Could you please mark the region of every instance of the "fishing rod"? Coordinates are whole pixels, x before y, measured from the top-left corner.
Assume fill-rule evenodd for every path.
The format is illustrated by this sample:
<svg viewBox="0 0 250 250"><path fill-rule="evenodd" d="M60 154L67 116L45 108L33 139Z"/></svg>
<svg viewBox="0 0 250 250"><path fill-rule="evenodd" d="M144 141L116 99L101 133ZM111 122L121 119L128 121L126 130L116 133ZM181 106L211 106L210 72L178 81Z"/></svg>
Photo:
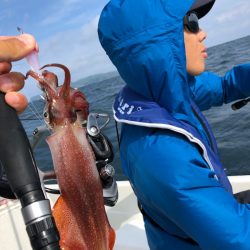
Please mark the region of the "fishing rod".
<svg viewBox="0 0 250 250"><path fill-rule="evenodd" d="M52 214L49 200L45 198L35 161L29 141L22 125L17 115L15 110L6 104L4 93L0 93L0 160L8 179L11 188L17 199L19 199L22 207L21 211L26 226L26 230L28 234L33 250L60 250L59 241L59 234Z"/></svg>

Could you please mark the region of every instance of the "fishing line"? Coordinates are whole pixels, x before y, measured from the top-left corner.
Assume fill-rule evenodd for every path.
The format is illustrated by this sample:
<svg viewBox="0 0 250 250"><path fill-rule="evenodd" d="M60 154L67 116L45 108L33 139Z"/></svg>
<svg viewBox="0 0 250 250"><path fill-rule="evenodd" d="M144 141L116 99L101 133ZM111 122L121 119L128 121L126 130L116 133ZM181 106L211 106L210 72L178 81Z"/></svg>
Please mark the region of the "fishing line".
<svg viewBox="0 0 250 250"><path fill-rule="evenodd" d="M22 121L37 121L39 119L33 118L21 118Z"/></svg>
<svg viewBox="0 0 250 250"><path fill-rule="evenodd" d="M43 120L43 118L38 109L38 107L37 109L34 103L35 102L30 102L30 106L33 106L41 120ZM39 97L43 100L42 101L44 104L44 99L41 98L41 96Z"/></svg>
<svg viewBox="0 0 250 250"><path fill-rule="evenodd" d="M41 123L43 120L43 119L41 115L39 113L37 109L33 103L31 101L29 107L30 108L32 113L34 114L38 121L39 120Z"/></svg>

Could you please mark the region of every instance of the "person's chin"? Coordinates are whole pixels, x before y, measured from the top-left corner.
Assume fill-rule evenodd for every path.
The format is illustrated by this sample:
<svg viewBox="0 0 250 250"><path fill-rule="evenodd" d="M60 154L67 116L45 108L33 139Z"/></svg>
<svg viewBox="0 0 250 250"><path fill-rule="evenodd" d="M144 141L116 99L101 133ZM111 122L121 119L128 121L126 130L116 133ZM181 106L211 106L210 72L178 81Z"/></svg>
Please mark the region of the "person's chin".
<svg viewBox="0 0 250 250"><path fill-rule="evenodd" d="M200 67L190 71L188 71L189 74L193 76L197 76L201 74L205 71L205 64L204 67Z"/></svg>

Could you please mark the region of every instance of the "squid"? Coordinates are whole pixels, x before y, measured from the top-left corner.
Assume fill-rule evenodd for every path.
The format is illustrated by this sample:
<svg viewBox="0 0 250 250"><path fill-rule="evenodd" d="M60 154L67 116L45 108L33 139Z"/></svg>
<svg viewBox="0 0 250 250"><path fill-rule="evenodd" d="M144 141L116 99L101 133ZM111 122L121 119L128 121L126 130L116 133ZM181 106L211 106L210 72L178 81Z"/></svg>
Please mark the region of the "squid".
<svg viewBox="0 0 250 250"><path fill-rule="evenodd" d="M70 87L71 77L69 69L65 65L55 63L46 65L41 68L42 72L41 74L31 70L27 73L26 77L30 76L37 80L39 84L46 96L46 103L44 111L44 118L53 133L46 140L50 149L57 179L61 193L53 208L53 214L60 236L60 248L63 250L112 250L115 242L115 232L110 225L105 211L101 181L95 162L95 156L89 143L86 136L86 129L82 124L87 120L89 105L83 93ZM65 75L64 83L59 87L57 75L44 69L48 67L56 67L60 68L64 71Z"/></svg>

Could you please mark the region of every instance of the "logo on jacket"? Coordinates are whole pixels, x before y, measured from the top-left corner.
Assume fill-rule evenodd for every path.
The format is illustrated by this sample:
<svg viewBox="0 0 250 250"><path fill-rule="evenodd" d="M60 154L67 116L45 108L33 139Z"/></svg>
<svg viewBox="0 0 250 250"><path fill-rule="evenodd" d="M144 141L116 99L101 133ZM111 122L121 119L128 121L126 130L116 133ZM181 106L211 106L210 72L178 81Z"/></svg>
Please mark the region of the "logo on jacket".
<svg viewBox="0 0 250 250"><path fill-rule="evenodd" d="M130 115L134 110L139 111L143 110L142 109L142 107L138 106L140 107L136 107L133 105L131 105L126 102L125 102L123 98L119 98L118 103L118 105L117 110L118 110L120 114L124 115L125 114Z"/></svg>

